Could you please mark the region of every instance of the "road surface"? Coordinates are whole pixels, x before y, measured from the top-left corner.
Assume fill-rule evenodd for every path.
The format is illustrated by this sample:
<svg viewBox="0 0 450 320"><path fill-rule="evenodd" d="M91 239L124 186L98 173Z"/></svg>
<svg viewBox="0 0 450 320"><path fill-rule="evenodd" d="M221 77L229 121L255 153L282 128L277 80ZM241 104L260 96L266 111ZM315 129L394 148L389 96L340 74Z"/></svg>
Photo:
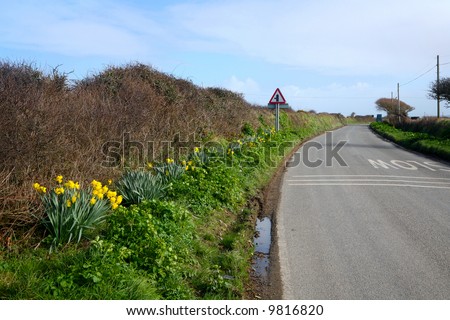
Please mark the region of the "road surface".
<svg viewBox="0 0 450 320"><path fill-rule="evenodd" d="M283 299L450 299L450 165L400 148L372 133L368 127L360 125L344 127L332 133L332 140L323 135L304 145L297 153L284 176L278 213L277 226L281 279L283 287Z"/></svg>

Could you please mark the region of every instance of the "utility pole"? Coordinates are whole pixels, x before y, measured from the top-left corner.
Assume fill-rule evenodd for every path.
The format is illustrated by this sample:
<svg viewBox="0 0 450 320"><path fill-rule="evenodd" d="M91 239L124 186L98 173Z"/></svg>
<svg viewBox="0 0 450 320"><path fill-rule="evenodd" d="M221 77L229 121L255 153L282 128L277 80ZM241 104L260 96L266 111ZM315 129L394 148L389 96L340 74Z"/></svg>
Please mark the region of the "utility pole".
<svg viewBox="0 0 450 320"><path fill-rule="evenodd" d="M400 116L401 113L400 112L401 108L400 110L400 95L399 97L400 92L399 88L400 86L398 82L397 85L397 90L398 106L398 119L399 125L401 121Z"/></svg>
<svg viewBox="0 0 450 320"><path fill-rule="evenodd" d="M440 83L439 66L439 55L437 55L437 80L436 84L437 98L437 117L439 120L440 116L440 94L439 87Z"/></svg>

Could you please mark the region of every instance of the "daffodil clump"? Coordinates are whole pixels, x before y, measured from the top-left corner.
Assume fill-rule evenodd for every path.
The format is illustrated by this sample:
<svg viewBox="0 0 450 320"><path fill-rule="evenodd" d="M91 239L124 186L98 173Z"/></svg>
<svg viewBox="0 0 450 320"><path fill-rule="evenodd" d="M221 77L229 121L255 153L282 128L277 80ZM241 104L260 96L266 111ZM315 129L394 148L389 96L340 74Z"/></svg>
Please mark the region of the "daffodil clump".
<svg viewBox="0 0 450 320"><path fill-rule="evenodd" d="M185 170L185 166L182 165L174 161L176 160L172 158L167 158L164 163L161 163L151 168L153 168L153 172L158 176L167 184L181 177Z"/></svg>
<svg viewBox="0 0 450 320"><path fill-rule="evenodd" d="M90 188L82 189L79 183L72 180L63 181L63 176L59 175L54 179L57 184L54 188L50 189L37 183L33 183L33 187L39 194L43 203L46 216L41 220L52 236L52 243L51 250L62 244L74 241L79 242L83 236L88 236L88 233L93 231L97 225L104 221L109 210L116 210L122 201L122 196L97 180L92 180ZM112 182L113 181L109 181L109 186Z"/></svg>

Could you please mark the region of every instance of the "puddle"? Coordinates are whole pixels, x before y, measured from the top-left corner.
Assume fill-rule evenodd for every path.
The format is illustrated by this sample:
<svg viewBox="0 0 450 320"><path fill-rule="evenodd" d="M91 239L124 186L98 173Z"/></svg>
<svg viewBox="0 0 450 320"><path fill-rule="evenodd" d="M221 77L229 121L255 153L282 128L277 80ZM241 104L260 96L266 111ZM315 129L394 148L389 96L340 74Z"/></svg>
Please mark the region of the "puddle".
<svg viewBox="0 0 450 320"><path fill-rule="evenodd" d="M257 219L256 225L255 236L253 241L255 248L255 253L253 259L253 268L255 271L256 275L261 277L267 280L268 276L269 262L269 257L271 242L271 220L268 218L264 218L262 219Z"/></svg>

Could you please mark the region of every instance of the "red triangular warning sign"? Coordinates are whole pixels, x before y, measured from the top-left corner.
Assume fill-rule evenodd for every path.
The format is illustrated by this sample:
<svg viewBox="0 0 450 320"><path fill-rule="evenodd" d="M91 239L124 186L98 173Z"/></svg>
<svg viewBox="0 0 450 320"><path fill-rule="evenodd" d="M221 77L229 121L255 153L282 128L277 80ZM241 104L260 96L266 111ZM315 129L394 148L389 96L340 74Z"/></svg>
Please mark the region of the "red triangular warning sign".
<svg viewBox="0 0 450 320"><path fill-rule="evenodd" d="M285 104L286 102L286 101L279 88L277 88L274 93L272 97L269 102L269 104Z"/></svg>

